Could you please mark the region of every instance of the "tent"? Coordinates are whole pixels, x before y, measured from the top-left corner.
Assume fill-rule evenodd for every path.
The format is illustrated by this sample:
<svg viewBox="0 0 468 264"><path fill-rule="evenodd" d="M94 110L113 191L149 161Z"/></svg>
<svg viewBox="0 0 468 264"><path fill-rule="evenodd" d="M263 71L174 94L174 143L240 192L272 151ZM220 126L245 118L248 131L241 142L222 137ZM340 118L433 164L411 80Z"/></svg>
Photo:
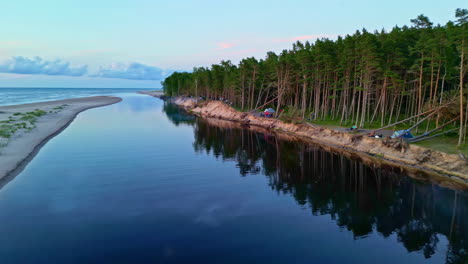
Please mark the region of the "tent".
<svg viewBox="0 0 468 264"><path fill-rule="evenodd" d="M392 138L399 138L399 137L407 139L410 138L414 138L414 137L410 132L409 130L398 130L400 131L395 131L391 137Z"/></svg>
<svg viewBox="0 0 468 264"><path fill-rule="evenodd" d="M271 108L267 108L267 110L266 108L264 112L273 113L277 112L275 110Z"/></svg>

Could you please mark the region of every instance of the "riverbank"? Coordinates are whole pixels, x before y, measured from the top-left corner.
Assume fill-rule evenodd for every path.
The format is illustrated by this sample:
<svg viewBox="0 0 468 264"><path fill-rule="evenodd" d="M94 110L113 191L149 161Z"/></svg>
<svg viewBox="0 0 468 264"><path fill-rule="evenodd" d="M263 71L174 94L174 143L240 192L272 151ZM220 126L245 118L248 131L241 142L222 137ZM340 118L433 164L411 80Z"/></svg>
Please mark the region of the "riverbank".
<svg viewBox="0 0 468 264"><path fill-rule="evenodd" d="M412 170L420 170L429 173L434 173L443 177L462 184L468 184L468 164L466 159L462 158L457 155L449 154L414 145L399 144L393 141L372 138L362 135L358 135L317 126L313 126L309 124L292 124L283 122L279 120L259 117L249 113L240 112L219 101L208 101L197 103L194 99L188 98L180 97L171 100L176 104L190 112L205 118L212 118L225 120L240 123L244 125L256 126L265 128L275 132L285 133L309 140L319 144L323 144L339 148L356 153L394 165L406 167Z"/></svg>
<svg viewBox="0 0 468 264"><path fill-rule="evenodd" d="M89 97L69 99L36 103L6 106L0 106L0 180L8 175L34 156L47 141L58 134L70 124L79 113L88 109L113 104L121 101L122 99L118 97L102 96Z"/></svg>

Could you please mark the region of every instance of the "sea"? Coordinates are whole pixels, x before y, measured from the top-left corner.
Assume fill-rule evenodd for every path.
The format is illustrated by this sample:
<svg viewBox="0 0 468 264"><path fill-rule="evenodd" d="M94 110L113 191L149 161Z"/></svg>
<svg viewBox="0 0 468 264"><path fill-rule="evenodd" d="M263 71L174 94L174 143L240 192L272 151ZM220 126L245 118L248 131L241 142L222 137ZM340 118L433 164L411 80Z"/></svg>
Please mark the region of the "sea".
<svg viewBox="0 0 468 264"><path fill-rule="evenodd" d="M55 100L83 97L106 95L113 95L125 93L134 93L138 91L153 90L157 90L159 89L137 88L50 88L44 87L42 88L0 88L0 106L21 104L41 102Z"/></svg>

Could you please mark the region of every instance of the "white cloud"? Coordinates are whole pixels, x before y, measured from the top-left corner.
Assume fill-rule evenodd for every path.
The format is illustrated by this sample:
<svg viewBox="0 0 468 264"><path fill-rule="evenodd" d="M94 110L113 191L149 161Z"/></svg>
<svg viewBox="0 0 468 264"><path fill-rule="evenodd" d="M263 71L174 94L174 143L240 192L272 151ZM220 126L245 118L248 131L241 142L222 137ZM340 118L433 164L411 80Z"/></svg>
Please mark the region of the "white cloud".
<svg viewBox="0 0 468 264"><path fill-rule="evenodd" d="M115 78L137 80L161 80L168 74L163 69L156 67L134 62L129 64L115 64L105 67L100 67L98 73L89 75L89 76L94 77Z"/></svg>
<svg viewBox="0 0 468 264"><path fill-rule="evenodd" d="M17 56L10 59L0 63L0 72L4 73L27 74L59 75L70 76L82 76L87 73L88 67L89 66L85 65L78 67L71 67L69 62L64 61L59 59L52 61L43 60L41 57L35 57L31 59L26 57Z"/></svg>
<svg viewBox="0 0 468 264"><path fill-rule="evenodd" d="M111 78L133 80L147 80L151 81L156 80L161 80L174 71L170 70L164 70L158 67L143 64L135 62L126 64L117 63L107 66L100 66L98 70L88 73L88 65L85 65L77 67L72 67L70 62L59 59L51 61L45 60L38 56L31 58L20 56L15 56L0 63L0 73L5 73L14 74L18 76L25 75L40 75L63 76L84 76L102 78Z"/></svg>

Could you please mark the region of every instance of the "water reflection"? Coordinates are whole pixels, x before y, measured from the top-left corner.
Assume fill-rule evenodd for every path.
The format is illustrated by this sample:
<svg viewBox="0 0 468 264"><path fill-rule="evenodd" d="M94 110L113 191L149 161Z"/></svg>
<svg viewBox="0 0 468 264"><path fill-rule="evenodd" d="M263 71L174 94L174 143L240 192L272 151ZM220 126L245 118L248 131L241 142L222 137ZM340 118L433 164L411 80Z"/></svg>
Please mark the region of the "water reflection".
<svg viewBox="0 0 468 264"><path fill-rule="evenodd" d="M176 110L173 106L166 104L164 110L170 120L176 124L182 123L193 124L195 140L193 147L196 152L205 152L219 159L235 161L241 176L261 174L267 176L270 187L276 192L289 195L294 198L300 207L310 210L312 215L329 215L338 226L351 232L356 239L364 239L374 231L386 238L395 233L408 252L419 252L429 259L438 251L447 251L445 263L468 263L468 232L467 228L468 214L468 195L467 191L453 190L425 182L421 182L405 176L399 169L378 167L364 164L361 160L353 159L325 150L319 146L281 138L260 129L253 130L240 128L229 122L214 120L192 119L180 110ZM448 249L441 248L446 245L439 241L443 239L448 241Z"/></svg>
<svg viewBox="0 0 468 264"><path fill-rule="evenodd" d="M173 104L165 102L163 106L163 110L167 115L167 116L171 122L177 126L181 124L189 124L191 125L195 123L195 118L193 115L189 115L179 107Z"/></svg>

